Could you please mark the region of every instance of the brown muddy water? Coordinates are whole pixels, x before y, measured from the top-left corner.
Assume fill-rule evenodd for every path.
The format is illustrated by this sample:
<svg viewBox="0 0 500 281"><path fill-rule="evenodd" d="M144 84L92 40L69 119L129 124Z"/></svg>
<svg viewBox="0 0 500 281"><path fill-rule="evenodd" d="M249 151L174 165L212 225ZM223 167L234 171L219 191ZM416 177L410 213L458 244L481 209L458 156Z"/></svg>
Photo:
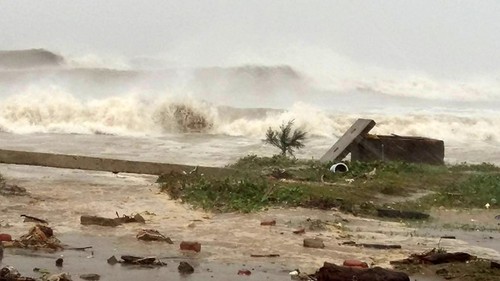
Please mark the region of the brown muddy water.
<svg viewBox="0 0 500 281"><path fill-rule="evenodd" d="M67 251L55 253L35 252L7 249L1 265L11 264L28 276L38 276L33 271L34 267L45 268L53 272L58 272L54 262L60 255L64 255L64 267L60 270L71 273L74 278L83 273L98 273L106 280L210 280L290 280L288 272L297 268L304 272L312 273L325 262L342 263L344 259L359 259L375 266L390 267L389 261L406 257L411 253L427 251L437 246L441 235L456 235L458 239L441 241L440 245L450 251L463 251L485 258L500 259L498 229L494 231L462 231L443 229L441 220L447 216L438 216L433 225L408 226L402 223L356 217L334 211L309 210L300 208L284 209L271 209L251 214L214 214L192 209L188 206L172 200L165 194L159 193L154 176L119 174L1 164L0 171L10 184L17 184L26 188L29 194L25 196L0 196L0 231L18 237L27 232L31 224L22 222L20 215L27 214L48 220L56 235L62 242L72 247L92 246L94 251ZM113 228L80 225L79 220L81 215L115 216L115 212L122 214L140 213L146 218L146 225L129 224ZM110 266L105 261L111 256L128 255L167 257L168 267L156 268L137 268L118 265ZM175 244L149 243L136 240L135 235L142 228L155 228L173 240ZM403 249L379 250L340 245L347 241L366 243L401 244ZM186 256L178 250L179 243L184 240L198 241L203 245L200 254ZM326 247L322 249L303 248L302 244L303 238L321 237ZM177 270L178 261L187 261L195 266L195 273L189 276L180 276ZM471 214L494 226L494 212ZM325 222L305 231L305 235L296 235L291 232L302 226L309 227L314 220ZM278 258L250 258L251 254L280 254ZM259 221L271 218L277 221L277 226L261 226ZM238 269L252 269L252 276L237 276ZM452 213L451 217L456 220L465 215Z"/></svg>

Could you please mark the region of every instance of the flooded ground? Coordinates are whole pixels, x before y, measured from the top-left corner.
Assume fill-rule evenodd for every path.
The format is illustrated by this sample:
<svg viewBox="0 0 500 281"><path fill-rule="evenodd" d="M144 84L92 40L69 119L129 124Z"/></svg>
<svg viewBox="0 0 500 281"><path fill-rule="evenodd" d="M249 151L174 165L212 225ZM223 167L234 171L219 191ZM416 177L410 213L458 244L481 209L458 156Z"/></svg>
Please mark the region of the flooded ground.
<svg viewBox="0 0 500 281"><path fill-rule="evenodd" d="M165 194L159 193L153 176L45 168L2 164L0 170L10 184L17 184L26 188L29 194L25 196L0 196L0 232L6 232L18 237L27 232L32 224L23 222L19 215L26 214L47 219L61 241L73 247L93 246L93 253L73 251L51 254L8 249L2 264L16 265L25 275L34 275L33 267L55 270L54 260L62 254L65 259L64 271L76 274L92 272L107 276L104 280L135 280L146 277L152 280L160 280L167 274L177 277L177 265L180 260L186 260L194 264L196 272L190 280L204 280L213 276L218 280L227 280L237 278L237 271L242 268L253 269L252 280L289 280L288 271L298 268L306 272L314 272L326 261L340 264L346 259L360 259L372 265L389 267L389 261L403 258L414 252L422 252L439 246L449 251L466 251L471 254L490 259L500 259L500 238L493 211L472 213L439 210L430 225L410 226L401 223L356 217L334 211L309 210L300 208L286 209L271 209L253 214L214 214L192 209L188 206L172 200ZM124 254L170 257L167 268L141 269L107 265L106 259L113 255L119 256ZM141 213L146 219L147 225L129 224L113 228L94 226L81 226L79 221L80 215L95 215L114 217L116 212L120 214ZM136 240L135 235L141 228L154 228L174 240L174 245L162 243L148 243ZM466 216L473 216L478 224L489 225L490 231L471 231L447 229L443 222L463 221ZM198 254L186 258L178 249L179 242L185 240L200 241L203 250ZM399 244L402 249L382 250L361 248L341 244L348 241L364 243ZM304 238L320 237L327 246L323 249L303 248L302 243ZM302 226L311 226L309 221L322 221L303 235L296 235L291 232ZM277 226L259 226L262 219L276 219ZM250 258L251 254L280 254L274 258ZM457 239L440 241L441 235L454 235Z"/></svg>

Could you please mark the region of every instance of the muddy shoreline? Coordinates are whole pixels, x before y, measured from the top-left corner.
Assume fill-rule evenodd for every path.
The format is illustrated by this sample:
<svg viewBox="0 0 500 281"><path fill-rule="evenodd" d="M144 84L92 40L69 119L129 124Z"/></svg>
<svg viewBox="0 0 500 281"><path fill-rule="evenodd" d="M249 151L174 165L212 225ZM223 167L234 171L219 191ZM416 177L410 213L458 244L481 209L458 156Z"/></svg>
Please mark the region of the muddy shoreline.
<svg viewBox="0 0 500 281"><path fill-rule="evenodd" d="M33 267L46 268L53 272L66 271L76 277L84 273L99 273L103 280L137 280L142 277L151 280L162 280L167 276L173 280L184 280L177 271L179 261L189 261L195 268L195 273L188 278L194 280L235 280L239 268L252 270L252 276L240 276L252 280L290 280L289 271L296 269L310 273L318 269L325 261L340 264L347 259L358 259L375 266L390 267L389 261L405 258L412 253L429 250L439 245L450 251L464 251L488 259L500 259L499 232L466 231L442 228L441 218L462 221L469 216L477 218L474 222L488 225L492 212L466 213L437 212L432 225L413 226L402 223L357 217L335 211L327 211L298 208L286 209L272 209L250 214L213 214L193 209L158 192L154 176L83 171L12 165L0 165L0 172L11 183L25 187L29 194L25 196L0 196L0 232L7 232L17 238L28 230L33 224L21 222L20 214L34 215L48 220L56 235L62 242L73 247L93 246L94 255L89 251L67 251L55 253L33 252L24 250L6 249L2 265L11 264L28 276L38 276L33 271ZM147 225L129 224L111 228L96 226L81 226L78 219L82 215L114 216L115 212L122 214L139 213L145 217ZM168 266L163 268L143 269L125 267L120 265L110 266L105 261L112 255L120 256L125 254L176 257L166 260ZM154 228L172 239L175 244L137 241L134 236L141 228ZM349 241L360 243L400 244L402 249L380 250L341 245ZM179 250L179 243L184 240L198 241L203 245L200 254L185 256ZM303 248L302 244L303 238L321 238L325 245L324 249ZM303 235L292 234L294 230L307 225L307 220L318 220L324 223L319 228L309 227ZM56 269L54 260L64 254L65 263L63 269ZM251 254L280 254L273 258L251 258ZM260 222L266 219L276 219L276 226L261 226ZM441 235L454 235L457 239L438 242Z"/></svg>

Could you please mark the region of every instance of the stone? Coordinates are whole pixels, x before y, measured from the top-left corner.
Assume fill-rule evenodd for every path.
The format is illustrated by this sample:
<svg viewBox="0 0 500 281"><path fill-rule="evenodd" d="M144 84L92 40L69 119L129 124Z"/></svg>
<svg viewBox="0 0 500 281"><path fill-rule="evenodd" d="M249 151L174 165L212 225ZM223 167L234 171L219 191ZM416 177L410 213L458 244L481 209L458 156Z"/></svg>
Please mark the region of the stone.
<svg viewBox="0 0 500 281"><path fill-rule="evenodd" d="M194 268L188 263L183 261L181 261L178 267L178 269L179 273L184 274L192 274L194 272Z"/></svg>
<svg viewBox="0 0 500 281"><path fill-rule="evenodd" d="M263 220L265 221L261 221L260 225L263 226L274 226L276 225L276 221L274 220Z"/></svg>
<svg viewBox="0 0 500 281"><path fill-rule="evenodd" d="M7 267L3 267L0 271L0 280L16 280L21 277L21 275L17 269L11 266L5 266Z"/></svg>
<svg viewBox="0 0 500 281"><path fill-rule="evenodd" d="M7 241L12 241L12 236L10 234L6 234L2 233L1 235L0 233L0 242Z"/></svg>
<svg viewBox="0 0 500 281"><path fill-rule="evenodd" d="M500 261L498 260L494 261L493 259L490 263L490 268L493 269L500 269Z"/></svg>
<svg viewBox="0 0 500 281"><path fill-rule="evenodd" d="M293 233L296 234L304 234L305 232L305 228L299 228L301 229L294 230Z"/></svg>
<svg viewBox="0 0 500 281"><path fill-rule="evenodd" d="M134 217L134 219L136 222L145 224L146 222L144 218L139 214L136 214Z"/></svg>
<svg viewBox="0 0 500 281"><path fill-rule="evenodd" d="M182 241L180 244L180 250L188 251L192 251L199 252L201 251L201 245L199 242L189 241Z"/></svg>
<svg viewBox="0 0 500 281"><path fill-rule="evenodd" d="M100 275L98 274L91 273L89 274L83 274L79 276L81 279L86 280L95 281L100 280Z"/></svg>
<svg viewBox="0 0 500 281"><path fill-rule="evenodd" d="M151 229L142 229L136 236L137 239L145 241L161 241L166 242L170 244L173 244L173 242L170 238L163 235L159 232L157 230Z"/></svg>
<svg viewBox="0 0 500 281"><path fill-rule="evenodd" d="M61 267L63 266L63 262L64 262L63 258L58 258L55 263L57 267Z"/></svg>
<svg viewBox="0 0 500 281"><path fill-rule="evenodd" d="M305 238L303 241L303 245L304 247L313 248L324 248L325 246L323 240L318 238Z"/></svg>
<svg viewBox="0 0 500 281"><path fill-rule="evenodd" d="M369 267L367 263L357 260L346 260L343 262L343 266L349 267L362 268L367 268Z"/></svg>
<svg viewBox="0 0 500 281"><path fill-rule="evenodd" d="M117 262L118 264L118 262L117 258L113 255L113 256L107 259L107 263L111 265L115 265Z"/></svg>
<svg viewBox="0 0 500 281"><path fill-rule="evenodd" d="M245 275L247 276L251 275L251 271L247 269L242 269L238 271L238 275Z"/></svg>

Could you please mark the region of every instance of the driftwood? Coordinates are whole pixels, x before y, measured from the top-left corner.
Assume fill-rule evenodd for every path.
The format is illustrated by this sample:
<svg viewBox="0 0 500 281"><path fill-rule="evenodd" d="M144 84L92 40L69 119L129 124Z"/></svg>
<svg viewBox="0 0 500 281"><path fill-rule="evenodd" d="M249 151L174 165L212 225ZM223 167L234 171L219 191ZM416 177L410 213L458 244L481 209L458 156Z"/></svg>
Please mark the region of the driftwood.
<svg viewBox="0 0 500 281"><path fill-rule="evenodd" d="M24 222L33 222L45 224L48 224L48 221L43 219L38 218L31 216L22 214L22 215L19 216L24 217Z"/></svg>
<svg viewBox="0 0 500 281"><path fill-rule="evenodd" d="M384 244L379 244L361 243L357 243L353 241L346 241L348 242L343 242L341 245L355 246L360 247L376 249L400 249L402 248L401 245L389 244L390 245Z"/></svg>
<svg viewBox="0 0 500 281"><path fill-rule="evenodd" d="M257 257L255 258L266 257L280 257L280 255L278 254L251 254L251 257Z"/></svg>
<svg viewBox="0 0 500 281"><path fill-rule="evenodd" d="M377 213L379 217L399 218L406 219L427 219L429 218L429 214L421 213L422 212L410 211L395 210L389 209L377 209Z"/></svg>
<svg viewBox="0 0 500 281"><path fill-rule="evenodd" d="M94 225L114 227L118 226L124 223L145 223L145 221L143 217L139 214L128 216L127 215L119 216L117 212L117 217L115 218L108 218L96 216L86 216L88 215L81 216L80 220L82 225Z"/></svg>
<svg viewBox="0 0 500 281"><path fill-rule="evenodd" d="M88 246L84 247L67 247L63 249L67 250L82 251L84 251L88 249L92 249L94 247L92 246Z"/></svg>
<svg viewBox="0 0 500 281"><path fill-rule="evenodd" d="M467 253L461 252L448 253L444 252L438 252L436 249L420 254L412 254L406 259L389 262L392 264L439 264L457 262L466 262L475 259L476 257L471 255Z"/></svg>
<svg viewBox="0 0 500 281"><path fill-rule="evenodd" d="M140 257L134 256L125 255L121 256L122 261L118 261L123 264L138 265L160 266L166 266L167 264L161 261L155 257Z"/></svg>
<svg viewBox="0 0 500 281"><path fill-rule="evenodd" d="M315 276L317 279L317 281L350 281L354 280L361 281L372 281L376 280L393 281L410 281L409 277L406 273L389 270L378 267L366 269L348 267L338 266L331 263L325 262L323 266L316 272Z"/></svg>

